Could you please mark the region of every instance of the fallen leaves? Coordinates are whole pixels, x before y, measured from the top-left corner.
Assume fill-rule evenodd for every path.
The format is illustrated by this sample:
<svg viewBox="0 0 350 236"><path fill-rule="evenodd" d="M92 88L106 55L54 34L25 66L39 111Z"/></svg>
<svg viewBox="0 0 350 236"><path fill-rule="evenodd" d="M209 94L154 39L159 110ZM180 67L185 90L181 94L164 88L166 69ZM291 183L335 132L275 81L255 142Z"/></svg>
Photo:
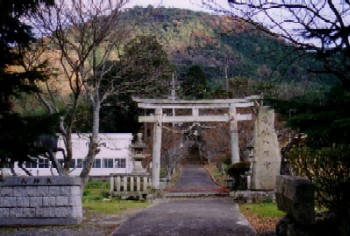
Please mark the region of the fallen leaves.
<svg viewBox="0 0 350 236"><path fill-rule="evenodd" d="M256 214L252 213L246 209L242 208L244 209L241 209L242 212L246 218L252 226L257 232L258 234L269 231L275 231L275 227L277 223L280 218L278 217L262 217Z"/></svg>

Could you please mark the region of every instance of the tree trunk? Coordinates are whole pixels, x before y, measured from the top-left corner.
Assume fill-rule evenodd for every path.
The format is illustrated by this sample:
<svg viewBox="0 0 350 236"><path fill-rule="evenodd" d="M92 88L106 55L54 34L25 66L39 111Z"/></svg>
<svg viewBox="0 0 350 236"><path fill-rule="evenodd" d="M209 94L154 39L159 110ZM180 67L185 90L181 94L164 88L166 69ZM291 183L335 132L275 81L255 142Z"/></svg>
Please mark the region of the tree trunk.
<svg viewBox="0 0 350 236"><path fill-rule="evenodd" d="M64 138L65 138L66 155L66 159L64 165L64 172L68 174L70 169L71 160L73 159L72 144L72 142L71 129L69 128L66 133Z"/></svg>
<svg viewBox="0 0 350 236"><path fill-rule="evenodd" d="M66 158L64 166L64 172L69 175L71 161L73 160L73 156L72 137L72 129L74 121L75 113L76 115L76 110L79 98L79 94L76 94L74 97L73 105L67 120L66 125L68 127L64 128L63 126L63 122L60 126L61 126L61 131L64 135L64 141L66 149Z"/></svg>
<svg viewBox="0 0 350 236"><path fill-rule="evenodd" d="M95 159L95 157L98 152L98 143L99 125L99 121L100 109L101 107L99 102L93 104L93 122L92 133L90 139L89 148L88 153L85 159L86 161L82 171L80 174L80 176L82 180L82 189L83 189L89 178L89 174Z"/></svg>

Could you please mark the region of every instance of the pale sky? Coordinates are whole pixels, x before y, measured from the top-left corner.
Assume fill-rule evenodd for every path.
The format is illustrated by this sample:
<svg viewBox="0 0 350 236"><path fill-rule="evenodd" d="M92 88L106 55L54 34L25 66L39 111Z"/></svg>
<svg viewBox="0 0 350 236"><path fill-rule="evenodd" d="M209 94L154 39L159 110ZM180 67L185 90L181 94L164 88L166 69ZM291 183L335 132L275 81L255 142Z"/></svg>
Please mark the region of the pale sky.
<svg viewBox="0 0 350 236"><path fill-rule="evenodd" d="M149 5L154 5L152 6L156 7L162 6L167 7L181 8L201 11L209 11L202 4L202 0L130 0L130 3L126 5L128 6L126 7L132 7L136 5L143 6L145 7ZM208 0L212 2L213 2L222 7L228 7L228 1L226 0Z"/></svg>

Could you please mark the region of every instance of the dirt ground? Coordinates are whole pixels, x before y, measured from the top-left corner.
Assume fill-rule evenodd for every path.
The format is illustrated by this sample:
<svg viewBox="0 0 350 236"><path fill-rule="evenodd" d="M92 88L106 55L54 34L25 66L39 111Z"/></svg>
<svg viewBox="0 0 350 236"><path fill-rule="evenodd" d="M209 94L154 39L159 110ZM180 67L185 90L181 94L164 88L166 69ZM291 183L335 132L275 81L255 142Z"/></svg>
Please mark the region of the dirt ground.
<svg viewBox="0 0 350 236"><path fill-rule="evenodd" d="M46 235L55 236L88 236L92 235L97 236L106 236L110 235L129 217L135 214L141 210L136 210L122 213L117 215L106 214L84 210L84 218L83 222L79 225L61 226L44 226L26 227L22 226L10 227L0 227L0 236L48 236Z"/></svg>

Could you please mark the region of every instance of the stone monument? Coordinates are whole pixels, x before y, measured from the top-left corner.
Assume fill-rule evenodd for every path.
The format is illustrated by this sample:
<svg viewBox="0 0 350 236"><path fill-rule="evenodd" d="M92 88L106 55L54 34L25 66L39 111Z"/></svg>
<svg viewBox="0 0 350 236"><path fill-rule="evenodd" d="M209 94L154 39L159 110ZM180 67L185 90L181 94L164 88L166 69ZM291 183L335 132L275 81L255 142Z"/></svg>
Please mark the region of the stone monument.
<svg viewBox="0 0 350 236"><path fill-rule="evenodd" d="M254 155L253 160L252 171L251 184L250 189L257 190L262 190L266 191L275 189L276 177L278 174L279 176L281 159L279 145L274 127L274 121L275 117L274 110L264 106L259 107L257 118L255 122L254 131Z"/></svg>

